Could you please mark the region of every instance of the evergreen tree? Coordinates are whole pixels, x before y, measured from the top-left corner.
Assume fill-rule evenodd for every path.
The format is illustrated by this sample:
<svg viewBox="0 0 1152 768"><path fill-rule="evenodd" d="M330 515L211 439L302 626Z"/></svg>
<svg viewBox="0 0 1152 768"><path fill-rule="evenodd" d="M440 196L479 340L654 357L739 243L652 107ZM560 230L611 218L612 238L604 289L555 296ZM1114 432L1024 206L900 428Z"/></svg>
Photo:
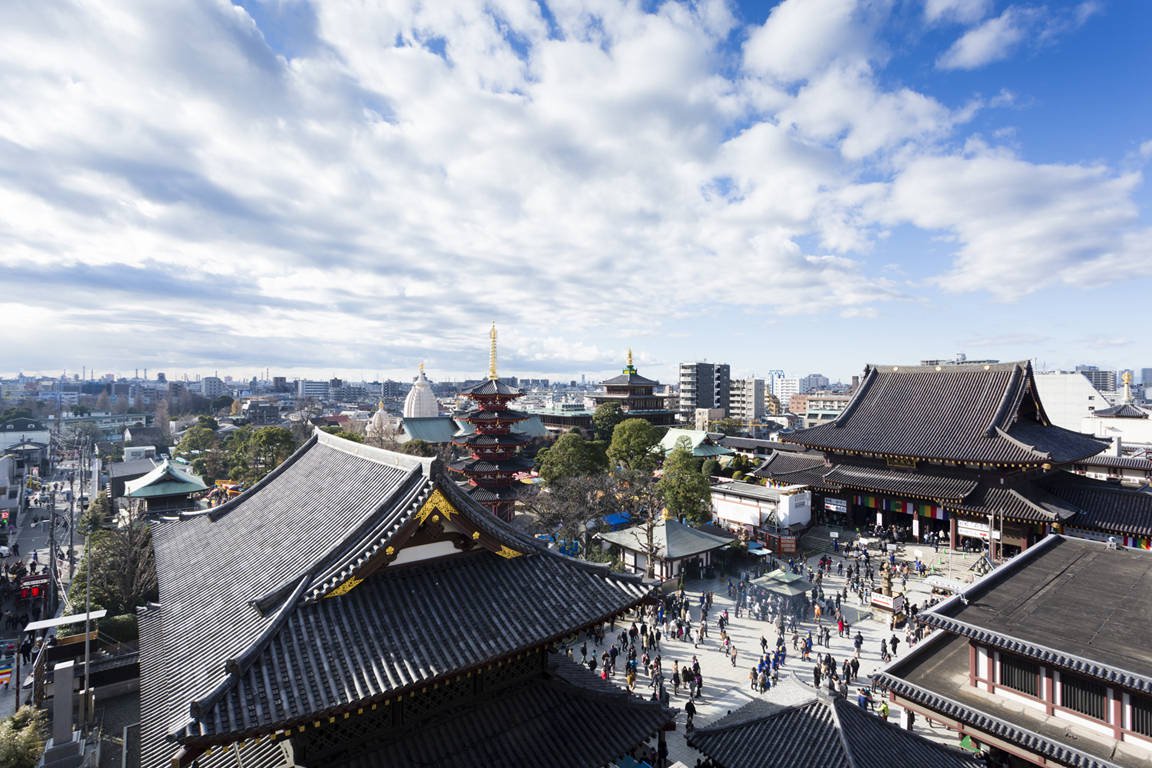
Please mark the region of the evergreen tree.
<svg viewBox="0 0 1152 768"><path fill-rule="evenodd" d="M664 503L672 517L684 519L693 524L708 522L711 518L711 507L710 484L708 478L701 473L699 461L691 454L687 438L682 438L665 459L662 478L659 482L659 487Z"/></svg>
<svg viewBox="0 0 1152 768"><path fill-rule="evenodd" d="M539 451L539 473L546 483L551 485L563 479L596 474L607 470L607 458L602 445L584 440L579 434L571 432L563 435L547 448Z"/></svg>
<svg viewBox="0 0 1152 768"><path fill-rule="evenodd" d="M658 463L658 454L656 448L661 436L661 431L655 428L646 420L639 418L630 418L619 423L614 429L611 442L607 450L607 455L612 464L633 471L653 471Z"/></svg>

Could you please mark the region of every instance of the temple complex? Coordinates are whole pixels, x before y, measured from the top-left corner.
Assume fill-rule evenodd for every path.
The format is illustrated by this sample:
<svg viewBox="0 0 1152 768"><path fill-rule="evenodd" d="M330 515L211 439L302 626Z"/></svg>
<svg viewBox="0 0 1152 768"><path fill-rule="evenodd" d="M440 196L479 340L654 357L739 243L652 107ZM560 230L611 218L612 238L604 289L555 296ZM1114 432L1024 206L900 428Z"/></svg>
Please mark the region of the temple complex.
<svg viewBox="0 0 1152 768"><path fill-rule="evenodd" d="M636 417L642 418L657 426L668 426L675 423L676 412L666 408L666 399L654 392L661 383L639 375L633 361L632 349L628 349L627 363L621 374L602 382L605 391L595 394L592 398L596 406L614 402L619 404L623 413L630 418Z"/></svg>
<svg viewBox="0 0 1152 768"><path fill-rule="evenodd" d="M639 579L557 554L493 516L442 473L440 461L386 451L317 431L295 454L246 493L218 507L156 522L153 529L159 600L140 613L140 765L259 768L304 767L544 765L575 768L612 763L637 745L673 727L673 714L658 703L637 698L551 651L558 642L654 599L656 590Z"/></svg>
<svg viewBox="0 0 1152 768"><path fill-rule="evenodd" d="M1123 544L1148 548L1152 496L1073 474L1063 469L1103 451L1104 442L1051 424L1036 393L1031 364L1025 363L931 366L870 366L852 402L836 420L783 438L810 450L803 454L775 453L755 473L777 485L806 485L812 489L814 518L855 527L896 527L921 542L931 533L958 547L964 539L996 542L994 553L1007 555L1022 551L1048 533L1074 527L1077 534L1098 537L1121 535Z"/></svg>
<svg viewBox="0 0 1152 768"><path fill-rule="evenodd" d="M473 430L454 439L453 444L467 451L469 456L454 463L448 468L465 476L473 499L486 507L498 518L511 522L518 490L516 475L531 470L531 461L520 456L520 450L530 439L526 435L513 432L513 425L528 419L530 414L508 408L508 404L522 395L521 391L500 381L496 371L496 329L494 323L490 332L490 368L487 380L464 391L464 395L476 406L460 419L470 425Z"/></svg>

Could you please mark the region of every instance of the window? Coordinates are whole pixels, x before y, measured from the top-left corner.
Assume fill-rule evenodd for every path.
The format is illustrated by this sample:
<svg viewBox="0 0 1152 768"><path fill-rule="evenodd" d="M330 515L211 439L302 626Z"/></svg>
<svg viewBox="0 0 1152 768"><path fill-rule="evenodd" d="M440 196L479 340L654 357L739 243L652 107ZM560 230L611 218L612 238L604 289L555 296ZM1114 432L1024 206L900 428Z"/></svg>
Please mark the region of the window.
<svg viewBox="0 0 1152 768"><path fill-rule="evenodd" d="M1107 690L1104 684L1082 677L1061 672L1061 705L1066 708L1103 721L1107 721Z"/></svg>
<svg viewBox="0 0 1152 768"><path fill-rule="evenodd" d="M1131 709L1131 725L1130 730L1143 735L1152 736L1152 698L1130 694Z"/></svg>
<svg viewBox="0 0 1152 768"><path fill-rule="evenodd" d="M999 657L1000 661L1000 674L999 685L1033 696L1039 697L1039 668L1037 664L1017 656L1001 653Z"/></svg>

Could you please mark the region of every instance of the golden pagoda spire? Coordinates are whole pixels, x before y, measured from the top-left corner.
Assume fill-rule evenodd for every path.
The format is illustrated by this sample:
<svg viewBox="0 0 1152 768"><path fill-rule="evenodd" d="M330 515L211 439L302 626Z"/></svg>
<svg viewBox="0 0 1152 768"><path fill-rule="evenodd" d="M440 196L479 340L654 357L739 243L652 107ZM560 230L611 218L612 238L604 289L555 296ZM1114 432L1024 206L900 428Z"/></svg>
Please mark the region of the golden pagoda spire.
<svg viewBox="0 0 1152 768"><path fill-rule="evenodd" d="M633 367L633 354L632 349L633 348L629 347L627 353L627 363L628 367Z"/></svg>
<svg viewBox="0 0 1152 768"><path fill-rule="evenodd" d="M423 361L420 361L418 365L419 373L423 374L424 372L424 365Z"/></svg>
<svg viewBox="0 0 1152 768"><path fill-rule="evenodd" d="M491 381L498 379L496 366L497 352L497 329L493 321L490 332L490 365L488 377Z"/></svg>

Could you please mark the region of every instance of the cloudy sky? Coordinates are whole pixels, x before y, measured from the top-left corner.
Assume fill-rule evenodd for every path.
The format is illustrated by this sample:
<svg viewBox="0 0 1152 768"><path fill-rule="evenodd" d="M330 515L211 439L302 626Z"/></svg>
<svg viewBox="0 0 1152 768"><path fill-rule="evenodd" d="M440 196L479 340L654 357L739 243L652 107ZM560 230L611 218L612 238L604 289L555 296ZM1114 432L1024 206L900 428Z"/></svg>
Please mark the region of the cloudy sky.
<svg viewBox="0 0 1152 768"><path fill-rule="evenodd" d="M1152 367L1152 346L1142 311L1152 286L1152 196L1145 178L1152 155L1152 4L1127 0L786 0L780 2L565 0L376 0L173 0L169 2L9 0L0 4L0 372L153 371L409 377L422 359L435 379L483 375L490 321L501 329L501 373L558 377L612 373L632 346L642 372L668 381L678 360L726 361L740 374L780 369L846 378L867 364L953 356L1033 359L1048 369L1089 362L1111 367Z"/></svg>

